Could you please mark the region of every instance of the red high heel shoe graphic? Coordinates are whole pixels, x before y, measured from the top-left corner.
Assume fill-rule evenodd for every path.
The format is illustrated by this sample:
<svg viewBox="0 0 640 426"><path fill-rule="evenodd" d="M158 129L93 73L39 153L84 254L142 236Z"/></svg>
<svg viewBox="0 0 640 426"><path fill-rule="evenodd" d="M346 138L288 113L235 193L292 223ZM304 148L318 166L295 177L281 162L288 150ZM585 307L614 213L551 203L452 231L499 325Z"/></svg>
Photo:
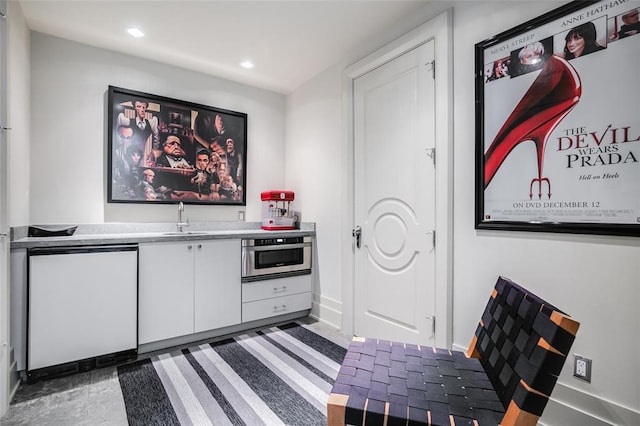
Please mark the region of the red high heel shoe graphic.
<svg viewBox="0 0 640 426"><path fill-rule="evenodd" d="M549 199L551 195L550 180L542 175L545 146L549 135L578 102L581 96L582 89L580 78L574 67L565 60L556 56L551 56L539 74L505 122L495 137L485 154L484 161L484 186L487 187L506 158L516 145L525 141L533 141L536 146L538 176L533 178L530 185L530 199L532 198L534 183L538 182L538 196L542 199L542 185L545 181L547 185Z"/></svg>

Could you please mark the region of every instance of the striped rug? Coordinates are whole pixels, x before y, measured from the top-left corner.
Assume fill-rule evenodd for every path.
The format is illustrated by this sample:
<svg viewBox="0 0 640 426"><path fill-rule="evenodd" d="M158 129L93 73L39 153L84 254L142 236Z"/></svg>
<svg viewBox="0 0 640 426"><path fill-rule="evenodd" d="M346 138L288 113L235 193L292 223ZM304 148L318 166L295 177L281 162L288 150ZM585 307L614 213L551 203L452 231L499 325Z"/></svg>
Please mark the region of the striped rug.
<svg viewBox="0 0 640 426"><path fill-rule="evenodd" d="M129 425L144 425L326 425L326 402L334 381L346 352L345 348L320 335L307 325L295 322L241 335L236 337L157 356L118 367L118 375L124 398Z"/></svg>

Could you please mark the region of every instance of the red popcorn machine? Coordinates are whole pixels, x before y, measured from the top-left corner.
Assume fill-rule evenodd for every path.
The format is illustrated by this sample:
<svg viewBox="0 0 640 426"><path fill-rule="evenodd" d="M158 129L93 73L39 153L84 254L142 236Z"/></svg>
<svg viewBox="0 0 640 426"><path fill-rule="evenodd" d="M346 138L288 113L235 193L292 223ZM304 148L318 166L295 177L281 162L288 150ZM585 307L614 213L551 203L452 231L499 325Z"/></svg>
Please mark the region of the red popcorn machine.
<svg viewBox="0 0 640 426"><path fill-rule="evenodd" d="M262 229L267 230L291 230L296 229L297 216L293 210L293 203L295 196L294 191L278 190L269 190L261 193L262 207Z"/></svg>

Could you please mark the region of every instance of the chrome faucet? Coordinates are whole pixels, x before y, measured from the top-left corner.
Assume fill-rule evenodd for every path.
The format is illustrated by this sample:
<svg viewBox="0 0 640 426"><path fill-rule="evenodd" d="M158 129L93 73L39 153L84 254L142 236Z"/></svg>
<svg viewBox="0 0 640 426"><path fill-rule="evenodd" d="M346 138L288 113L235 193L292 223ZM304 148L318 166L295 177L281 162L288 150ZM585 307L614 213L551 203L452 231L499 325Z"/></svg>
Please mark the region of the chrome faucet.
<svg viewBox="0 0 640 426"><path fill-rule="evenodd" d="M177 228L178 232L183 232L183 227L188 226L190 226L189 225L188 218L186 222L183 222L182 215L184 211L184 206L183 202L179 202L178 207L178 215Z"/></svg>

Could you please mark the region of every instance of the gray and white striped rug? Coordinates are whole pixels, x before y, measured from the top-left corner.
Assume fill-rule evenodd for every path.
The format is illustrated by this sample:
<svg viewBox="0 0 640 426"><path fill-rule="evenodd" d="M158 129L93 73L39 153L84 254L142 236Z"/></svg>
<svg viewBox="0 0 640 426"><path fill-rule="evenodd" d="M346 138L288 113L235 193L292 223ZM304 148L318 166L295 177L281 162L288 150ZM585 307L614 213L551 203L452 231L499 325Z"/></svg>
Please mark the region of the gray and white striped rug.
<svg viewBox="0 0 640 426"><path fill-rule="evenodd" d="M346 352L345 348L318 334L306 324L290 323L216 342L157 356L118 367L118 375L124 398L129 425L141 425L326 425L326 402L334 381Z"/></svg>

